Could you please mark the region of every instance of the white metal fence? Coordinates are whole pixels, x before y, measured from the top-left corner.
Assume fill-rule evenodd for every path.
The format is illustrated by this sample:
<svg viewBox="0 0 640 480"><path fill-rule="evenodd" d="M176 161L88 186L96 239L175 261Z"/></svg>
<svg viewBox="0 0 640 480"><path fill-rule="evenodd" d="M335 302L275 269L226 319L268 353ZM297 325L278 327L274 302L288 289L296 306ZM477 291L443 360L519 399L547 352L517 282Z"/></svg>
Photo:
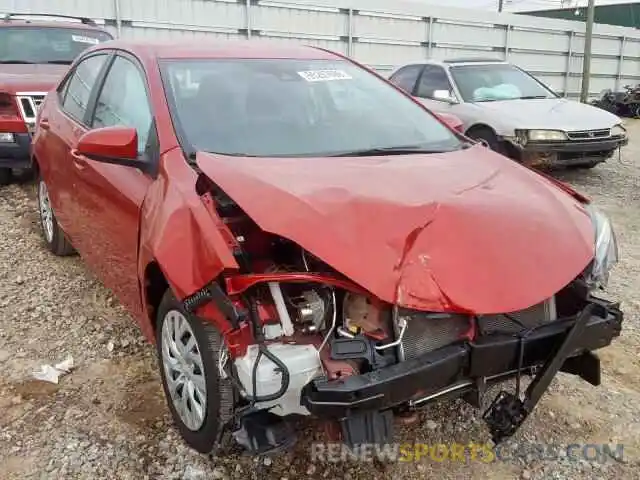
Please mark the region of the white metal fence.
<svg viewBox="0 0 640 480"><path fill-rule="evenodd" d="M325 47L348 55L383 72L388 71L402 63L430 57L440 58L477 56L506 58L531 72L561 94L576 96L580 89L584 39L584 24L580 22L481 11L434 7L414 0L294 0L278 1L256 0L0 0L0 12L66 14L87 16L102 22L114 33L125 38L185 38L197 41L202 38L246 38L274 42L295 42ZM640 32L633 29L596 24L594 31L591 89L591 96L606 88L618 88L623 85L640 83Z"/></svg>

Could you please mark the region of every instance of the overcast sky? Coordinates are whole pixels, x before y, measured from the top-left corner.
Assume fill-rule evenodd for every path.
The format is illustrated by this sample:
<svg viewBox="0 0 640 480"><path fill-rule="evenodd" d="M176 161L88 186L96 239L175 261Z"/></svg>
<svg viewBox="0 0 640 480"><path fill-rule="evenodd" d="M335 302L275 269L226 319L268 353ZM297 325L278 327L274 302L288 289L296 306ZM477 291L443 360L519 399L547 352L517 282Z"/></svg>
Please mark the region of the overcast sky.
<svg viewBox="0 0 640 480"><path fill-rule="evenodd" d="M504 11L511 11L536 10L578 6L587 6L587 0L549 0L504 0ZM467 8L497 9L499 0L423 0L425 3L444 6ZM632 3L634 0L596 0L596 5L600 5L622 3Z"/></svg>

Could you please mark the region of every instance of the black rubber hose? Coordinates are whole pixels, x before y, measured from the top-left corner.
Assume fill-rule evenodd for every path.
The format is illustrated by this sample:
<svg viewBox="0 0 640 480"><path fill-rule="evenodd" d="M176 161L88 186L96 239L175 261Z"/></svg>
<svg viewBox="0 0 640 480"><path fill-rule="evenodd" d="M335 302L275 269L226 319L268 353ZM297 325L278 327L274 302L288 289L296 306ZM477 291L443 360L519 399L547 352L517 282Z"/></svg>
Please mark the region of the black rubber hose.
<svg viewBox="0 0 640 480"><path fill-rule="evenodd" d="M289 387L290 381L290 374L287 367L277 356L270 352L264 343L260 326L260 322L257 305L252 297L249 302L251 318L254 324L254 330L256 338L259 343L259 351L253 366L252 375L252 398L251 403L266 402L275 400L283 396ZM263 355L268 358L279 367L281 374L281 386L279 390L272 394L260 396L256 396L257 386L257 380L256 375L259 362Z"/></svg>

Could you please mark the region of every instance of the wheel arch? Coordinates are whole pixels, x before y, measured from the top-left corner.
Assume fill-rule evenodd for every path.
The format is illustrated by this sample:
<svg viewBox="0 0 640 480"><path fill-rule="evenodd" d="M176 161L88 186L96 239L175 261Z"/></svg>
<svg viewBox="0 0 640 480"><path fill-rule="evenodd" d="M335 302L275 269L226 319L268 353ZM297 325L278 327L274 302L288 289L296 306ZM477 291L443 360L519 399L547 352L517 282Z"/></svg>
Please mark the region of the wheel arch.
<svg viewBox="0 0 640 480"><path fill-rule="evenodd" d="M472 138L472 133L475 131L487 131L494 135L497 142L500 148L500 153L514 160L520 160L521 156L521 153L512 142L506 139L497 132L494 128L487 124L478 122L472 125L465 132L465 136Z"/></svg>
<svg viewBox="0 0 640 480"><path fill-rule="evenodd" d="M478 122L479 123L475 123L468 128L466 129L465 134L468 137L470 133L474 131L481 130L488 130L498 138L500 137L498 135L494 128L487 124Z"/></svg>
<svg viewBox="0 0 640 480"><path fill-rule="evenodd" d="M34 177L38 177L37 176L40 172L40 168L39 161L35 153L31 155L31 158L30 165L33 172Z"/></svg>
<svg viewBox="0 0 640 480"><path fill-rule="evenodd" d="M143 298L145 306L145 322L147 324L142 327L146 337L155 339L156 321L157 312L163 297L165 293L170 287L165 275L156 259L152 259L145 267L144 272L142 290Z"/></svg>

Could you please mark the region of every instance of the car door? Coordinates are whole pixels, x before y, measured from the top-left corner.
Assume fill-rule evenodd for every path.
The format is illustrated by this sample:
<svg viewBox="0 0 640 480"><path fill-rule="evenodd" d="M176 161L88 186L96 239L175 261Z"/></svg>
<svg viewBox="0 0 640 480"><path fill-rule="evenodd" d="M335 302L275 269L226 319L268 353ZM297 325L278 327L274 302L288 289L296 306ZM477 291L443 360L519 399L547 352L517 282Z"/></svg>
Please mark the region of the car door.
<svg viewBox="0 0 640 480"><path fill-rule="evenodd" d="M436 92L449 92L452 99L455 99L455 93L448 75L444 68L438 65L426 65L419 78L416 85L414 95L430 109L437 112L452 113L452 103L438 98Z"/></svg>
<svg viewBox="0 0 640 480"><path fill-rule="evenodd" d="M147 190L153 180L151 175L133 167L113 164L90 159L72 149L74 182L76 186L75 200L78 206L78 216L74 221L82 231L76 248L106 286L112 290L133 313L139 313L142 307L137 273L138 235L142 206ZM134 127L138 135L138 152L141 160L156 164L158 159L157 139L145 74L137 59L123 53L117 53L101 84L97 85L87 122L91 129L114 126Z"/></svg>
<svg viewBox="0 0 640 480"><path fill-rule="evenodd" d="M38 121L39 145L43 145L38 152L41 169L58 222L74 245L78 233L75 229L78 225L73 220L77 215L72 170L73 166L69 154L70 150L87 128L85 119L92 89L103 71L110 56L110 52L102 51L87 56L77 63L73 70L69 72L54 94L50 94L47 103L52 102L51 106L47 105Z"/></svg>

